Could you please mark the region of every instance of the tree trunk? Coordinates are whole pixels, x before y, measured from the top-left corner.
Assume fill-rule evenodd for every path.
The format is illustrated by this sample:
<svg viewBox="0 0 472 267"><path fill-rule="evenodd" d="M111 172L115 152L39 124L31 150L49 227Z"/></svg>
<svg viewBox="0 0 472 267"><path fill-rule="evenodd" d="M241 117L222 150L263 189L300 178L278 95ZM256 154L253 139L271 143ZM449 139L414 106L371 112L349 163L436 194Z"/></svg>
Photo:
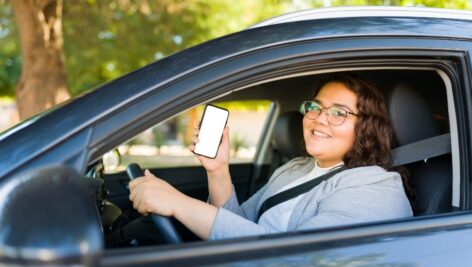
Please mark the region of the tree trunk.
<svg viewBox="0 0 472 267"><path fill-rule="evenodd" d="M62 27L62 0L12 0L12 4L20 36L22 51L22 74L15 90L17 106L21 119L25 119L69 98L70 96L68 91L66 71L64 61Z"/></svg>

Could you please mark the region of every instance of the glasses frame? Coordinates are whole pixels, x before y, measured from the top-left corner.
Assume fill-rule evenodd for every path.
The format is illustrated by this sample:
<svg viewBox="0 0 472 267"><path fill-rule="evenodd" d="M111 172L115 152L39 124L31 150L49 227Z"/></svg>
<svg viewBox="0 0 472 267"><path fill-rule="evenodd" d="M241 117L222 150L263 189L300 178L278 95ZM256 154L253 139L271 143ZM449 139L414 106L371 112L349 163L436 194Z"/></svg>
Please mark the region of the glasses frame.
<svg viewBox="0 0 472 267"><path fill-rule="evenodd" d="M343 124L346 120L348 114L349 114L353 115L357 117L359 115L344 108L333 105L329 107L324 107L319 103L315 101L303 101L299 109L300 113L306 117L310 120L314 120L318 118L322 114L325 109L326 111L326 115L328 123L335 126L339 126ZM342 117L344 118L342 122L338 124L332 122L330 118L332 118L330 114L331 113L327 111L332 108L334 107L340 109L346 112L347 114L347 115ZM313 103L319 106L320 108L319 114L314 118L312 119L306 116L311 110L309 111L306 110L306 104L308 103Z"/></svg>

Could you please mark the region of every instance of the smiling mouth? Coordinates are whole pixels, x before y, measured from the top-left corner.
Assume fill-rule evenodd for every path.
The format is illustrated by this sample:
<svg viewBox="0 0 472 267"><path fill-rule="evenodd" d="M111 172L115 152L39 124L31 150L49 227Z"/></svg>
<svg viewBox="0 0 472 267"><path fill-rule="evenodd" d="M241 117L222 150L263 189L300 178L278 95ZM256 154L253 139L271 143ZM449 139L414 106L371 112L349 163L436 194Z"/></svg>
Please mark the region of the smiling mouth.
<svg viewBox="0 0 472 267"><path fill-rule="evenodd" d="M330 136L322 132L317 131L313 130L311 131L312 135L313 135L317 137L324 138L330 138Z"/></svg>

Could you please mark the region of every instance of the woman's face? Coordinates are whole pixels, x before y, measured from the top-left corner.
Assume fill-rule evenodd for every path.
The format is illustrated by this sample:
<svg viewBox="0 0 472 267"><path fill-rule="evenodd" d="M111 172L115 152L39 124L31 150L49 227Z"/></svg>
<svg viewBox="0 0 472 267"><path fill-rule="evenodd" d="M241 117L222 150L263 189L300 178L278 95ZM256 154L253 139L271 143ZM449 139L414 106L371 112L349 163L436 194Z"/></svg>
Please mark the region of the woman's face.
<svg viewBox="0 0 472 267"><path fill-rule="evenodd" d="M344 156L353 146L355 138L355 126L357 119L356 115L348 114L343 124L337 126L329 124L325 109L323 109L320 115L314 120L309 119L305 116L303 119L303 133L307 152L316 159L320 167L329 167L341 162ZM356 106L357 100L357 96L342 83L336 82L330 82L321 89L315 98L315 101L319 102L324 108L328 108L334 105L354 113L358 113Z"/></svg>

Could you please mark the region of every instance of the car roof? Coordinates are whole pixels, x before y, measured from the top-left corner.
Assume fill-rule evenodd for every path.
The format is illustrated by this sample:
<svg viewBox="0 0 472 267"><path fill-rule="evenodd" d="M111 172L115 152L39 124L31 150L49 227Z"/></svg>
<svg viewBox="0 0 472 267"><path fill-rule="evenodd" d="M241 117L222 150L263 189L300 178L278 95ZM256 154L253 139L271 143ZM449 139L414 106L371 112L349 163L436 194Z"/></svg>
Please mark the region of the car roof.
<svg viewBox="0 0 472 267"><path fill-rule="evenodd" d="M472 20L472 12L463 10L442 9L438 8L414 7L382 6L360 6L358 7L329 7L292 12L265 20L250 27L251 28L255 28L270 25L292 22L299 21L323 19L359 17L411 17L434 18L456 19L467 20Z"/></svg>

